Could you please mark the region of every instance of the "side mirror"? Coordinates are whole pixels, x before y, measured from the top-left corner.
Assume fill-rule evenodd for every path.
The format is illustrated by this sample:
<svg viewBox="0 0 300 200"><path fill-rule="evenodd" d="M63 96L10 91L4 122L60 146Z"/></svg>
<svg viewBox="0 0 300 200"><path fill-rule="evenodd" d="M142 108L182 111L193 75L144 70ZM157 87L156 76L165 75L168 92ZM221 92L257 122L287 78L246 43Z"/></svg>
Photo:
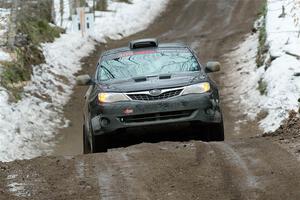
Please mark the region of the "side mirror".
<svg viewBox="0 0 300 200"><path fill-rule="evenodd" d="M82 86L92 85L93 83L93 81L89 75L79 75L81 76L77 76L76 79L76 84Z"/></svg>
<svg viewBox="0 0 300 200"><path fill-rule="evenodd" d="M219 62L209 61L211 62L207 62L205 69L206 73L216 72L220 71L221 65Z"/></svg>

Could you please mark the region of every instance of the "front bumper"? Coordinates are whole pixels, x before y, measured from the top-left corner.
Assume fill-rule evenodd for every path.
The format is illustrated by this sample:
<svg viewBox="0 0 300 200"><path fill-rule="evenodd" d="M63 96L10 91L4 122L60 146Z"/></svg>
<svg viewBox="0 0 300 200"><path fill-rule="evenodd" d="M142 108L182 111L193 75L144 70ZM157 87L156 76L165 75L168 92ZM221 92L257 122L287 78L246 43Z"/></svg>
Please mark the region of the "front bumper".
<svg viewBox="0 0 300 200"><path fill-rule="evenodd" d="M101 105L100 108L100 114L92 118L92 127L95 135L101 135L110 133L122 129L156 125L171 124L175 123L190 122L217 123L222 120L218 101L211 96L208 92L204 94L193 94L181 96L159 101L130 101Z"/></svg>

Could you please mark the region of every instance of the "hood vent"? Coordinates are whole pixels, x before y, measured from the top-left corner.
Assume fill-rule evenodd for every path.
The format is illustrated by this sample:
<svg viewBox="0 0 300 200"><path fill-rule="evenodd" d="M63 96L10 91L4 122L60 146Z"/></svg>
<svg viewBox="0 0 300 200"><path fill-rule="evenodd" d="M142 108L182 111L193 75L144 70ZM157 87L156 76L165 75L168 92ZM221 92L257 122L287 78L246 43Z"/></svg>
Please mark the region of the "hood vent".
<svg viewBox="0 0 300 200"><path fill-rule="evenodd" d="M143 76L141 77L136 77L132 79L136 82L142 82L147 81L147 77Z"/></svg>
<svg viewBox="0 0 300 200"><path fill-rule="evenodd" d="M171 79L171 74L161 74L163 75L159 75L159 79Z"/></svg>

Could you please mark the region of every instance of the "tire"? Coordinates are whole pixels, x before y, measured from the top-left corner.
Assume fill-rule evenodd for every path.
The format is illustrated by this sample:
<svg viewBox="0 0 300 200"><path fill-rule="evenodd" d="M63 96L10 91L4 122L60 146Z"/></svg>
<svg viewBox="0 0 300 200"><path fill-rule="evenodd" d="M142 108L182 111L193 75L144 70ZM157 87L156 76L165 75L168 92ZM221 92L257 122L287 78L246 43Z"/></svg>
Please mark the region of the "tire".
<svg viewBox="0 0 300 200"><path fill-rule="evenodd" d="M210 124L208 135L208 140L211 141L224 141L224 130L223 119L220 123L216 123Z"/></svg>
<svg viewBox="0 0 300 200"><path fill-rule="evenodd" d="M89 153L90 153L107 152L109 145L108 145L109 143L108 138L105 136L99 135L101 136L95 136L93 132L91 134L91 142L87 141L89 144ZM89 129L92 131L92 128Z"/></svg>
<svg viewBox="0 0 300 200"><path fill-rule="evenodd" d="M91 149L90 146L86 133L85 125L83 125L83 154L87 154L91 153Z"/></svg>
<svg viewBox="0 0 300 200"><path fill-rule="evenodd" d="M91 135L92 135L91 142L89 141L87 133L85 127L85 125L83 125L83 152L84 154L88 154L97 152L95 142L95 138L92 132Z"/></svg>
<svg viewBox="0 0 300 200"><path fill-rule="evenodd" d="M91 137L90 148L90 153L96 153L97 152L96 145L96 141L95 137L93 133L91 133Z"/></svg>

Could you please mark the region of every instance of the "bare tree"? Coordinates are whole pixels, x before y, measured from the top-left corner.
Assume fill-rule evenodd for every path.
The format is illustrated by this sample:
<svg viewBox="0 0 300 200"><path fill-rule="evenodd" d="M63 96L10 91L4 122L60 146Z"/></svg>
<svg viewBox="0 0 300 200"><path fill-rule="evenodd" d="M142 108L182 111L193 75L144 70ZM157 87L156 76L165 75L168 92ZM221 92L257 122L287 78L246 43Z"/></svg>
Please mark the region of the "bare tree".
<svg viewBox="0 0 300 200"><path fill-rule="evenodd" d="M18 4L19 6L19 0L14 0L12 6L11 4L11 9L9 21L8 27L7 42L8 47L12 49L14 48L14 44L15 40L16 32L17 14Z"/></svg>
<svg viewBox="0 0 300 200"><path fill-rule="evenodd" d="M61 19L60 22L61 20L60 24L62 27L63 23L64 11L64 0L60 0L60 15Z"/></svg>

